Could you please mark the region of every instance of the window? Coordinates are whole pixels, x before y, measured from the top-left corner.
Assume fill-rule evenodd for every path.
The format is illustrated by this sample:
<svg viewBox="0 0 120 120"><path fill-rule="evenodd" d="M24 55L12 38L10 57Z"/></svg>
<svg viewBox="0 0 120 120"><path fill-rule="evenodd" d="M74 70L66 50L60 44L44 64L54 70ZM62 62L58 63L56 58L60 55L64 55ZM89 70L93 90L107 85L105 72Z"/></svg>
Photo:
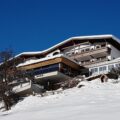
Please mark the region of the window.
<svg viewBox="0 0 120 120"><path fill-rule="evenodd" d="M106 66L104 66L103 69L103 71L106 71Z"/></svg>
<svg viewBox="0 0 120 120"><path fill-rule="evenodd" d="M101 72L104 71L106 71L106 66L103 66L99 68L100 73Z"/></svg>
<svg viewBox="0 0 120 120"><path fill-rule="evenodd" d="M98 68L95 68L95 72L98 72Z"/></svg>
<svg viewBox="0 0 120 120"><path fill-rule="evenodd" d="M98 73L98 68L94 68L90 70L92 74L94 73Z"/></svg>
<svg viewBox="0 0 120 120"><path fill-rule="evenodd" d="M93 74L94 73L94 69L91 69L91 73Z"/></svg>
<svg viewBox="0 0 120 120"><path fill-rule="evenodd" d="M33 72L34 75L37 75L46 73L56 71L60 70L59 69L59 64L55 64L47 66L46 66L33 70L35 71L30 71Z"/></svg>
<svg viewBox="0 0 120 120"><path fill-rule="evenodd" d="M102 67L100 67L99 69L100 73L102 71Z"/></svg>

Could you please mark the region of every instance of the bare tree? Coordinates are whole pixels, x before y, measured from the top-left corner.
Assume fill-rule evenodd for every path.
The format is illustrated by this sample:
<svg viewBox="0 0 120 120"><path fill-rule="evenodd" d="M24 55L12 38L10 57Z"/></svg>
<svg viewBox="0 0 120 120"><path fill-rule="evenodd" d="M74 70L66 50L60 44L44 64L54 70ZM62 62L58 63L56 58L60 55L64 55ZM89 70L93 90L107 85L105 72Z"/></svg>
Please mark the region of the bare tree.
<svg viewBox="0 0 120 120"><path fill-rule="evenodd" d="M12 51L10 50L7 50L0 52L0 64L1 62L0 69L0 96L1 98L4 102L6 110L10 109L10 105L7 95L10 91L10 88L8 84L9 83L9 79L8 79L10 76L11 71L9 70L11 69L9 59L12 58Z"/></svg>
<svg viewBox="0 0 120 120"><path fill-rule="evenodd" d="M18 70L17 71L16 65L18 62L16 61L18 60L13 57L13 53L12 50L5 50L1 52L0 53L0 64L1 62L0 67L0 98L4 103L6 111L7 110L9 110L12 104L13 100L15 100L15 95L13 95L13 93L12 88L14 87L12 83L13 81L17 80L17 78L23 77L22 74L19 73L22 71Z"/></svg>

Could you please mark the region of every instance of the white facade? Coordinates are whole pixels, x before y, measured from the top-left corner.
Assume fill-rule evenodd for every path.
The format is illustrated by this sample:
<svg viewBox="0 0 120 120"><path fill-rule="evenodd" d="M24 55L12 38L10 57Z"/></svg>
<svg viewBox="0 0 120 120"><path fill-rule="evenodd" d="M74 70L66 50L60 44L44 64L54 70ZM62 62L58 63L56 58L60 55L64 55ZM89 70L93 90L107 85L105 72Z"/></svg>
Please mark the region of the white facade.
<svg viewBox="0 0 120 120"><path fill-rule="evenodd" d="M74 37L68 39L46 50L37 52L29 52L23 53L17 56L16 57L24 55L43 55L43 58L41 58L33 59L19 65L17 66L23 66L27 64L30 64L38 62L43 61L62 55L66 57L72 61L80 65L81 66L88 68L92 73L99 74L103 72L108 72L111 67L115 67L117 63L114 60L120 57L120 50L119 45L120 47L120 43L119 39L118 39L112 35L98 35L94 36L90 36ZM112 63L112 59L114 62L116 63Z"/></svg>
<svg viewBox="0 0 120 120"><path fill-rule="evenodd" d="M81 65L84 60L90 61L92 63L89 65L87 65L87 69L88 68L90 73L89 74L89 75L93 75L93 74L95 75L100 74L107 73L113 68L120 66L120 57L119 59L120 56L120 51L112 45L109 43L104 41L100 43L98 42L94 42L96 43L92 44L88 42L84 42L80 44L66 47L62 52L58 49L48 54L46 57L52 57L57 54L61 54L62 53L64 55L68 56L68 58L71 56L82 53L87 52L89 53L89 50L93 50L96 51L94 50L98 51L96 50L103 47L101 45L105 44L105 47L110 49L110 53L108 55L107 52L103 54L97 55L91 58L91 56L81 57L81 58L77 60L77 63ZM97 61L99 57L102 58L102 57L106 57L106 60L104 61L102 61L98 63L97 62ZM118 60L117 58L118 58L119 58ZM96 63L94 63L95 61Z"/></svg>
<svg viewBox="0 0 120 120"><path fill-rule="evenodd" d="M112 60L117 58L120 57L120 51L112 45L111 46L111 58Z"/></svg>
<svg viewBox="0 0 120 120"><path fill-rule="evenodd" d="M88 74L93 75L104 74L109 72L112 68L115 68L120 67L120 58L115 59L110 61L103 62L98 64L91 65L90 69L89 67L89 71L90 73Z"/></svg>

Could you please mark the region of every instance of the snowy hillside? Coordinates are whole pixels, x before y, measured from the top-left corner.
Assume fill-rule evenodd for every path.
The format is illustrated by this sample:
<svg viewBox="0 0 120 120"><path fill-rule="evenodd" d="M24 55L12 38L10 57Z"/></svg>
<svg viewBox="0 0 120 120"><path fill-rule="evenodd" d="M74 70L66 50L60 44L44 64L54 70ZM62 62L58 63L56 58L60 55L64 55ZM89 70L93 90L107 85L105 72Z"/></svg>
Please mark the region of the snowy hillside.
<svg viewBox="0 0 120 120"><path fill-rule="evenodd" d="M15 106L10 111L6 112L0 112L0 120L107 120L107 119L111 120L116 119L114 120L119 120L120 118L120 83L116 84L114 84L110 81L107 83L101 83L97 80L90 82L86 82L80 83L85 85L84 87L80 88L75 88L63 91L62 93L57 94L44 97L36 96L30 96L26 98Z"/></svg>

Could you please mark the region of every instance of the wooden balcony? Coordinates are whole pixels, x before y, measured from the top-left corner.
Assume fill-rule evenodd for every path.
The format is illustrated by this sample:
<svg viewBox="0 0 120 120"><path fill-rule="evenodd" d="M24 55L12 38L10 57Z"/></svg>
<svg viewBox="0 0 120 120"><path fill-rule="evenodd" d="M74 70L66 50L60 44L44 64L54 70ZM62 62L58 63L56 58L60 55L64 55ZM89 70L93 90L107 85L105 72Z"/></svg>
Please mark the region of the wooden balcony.
<svg viewBox="0 0 120 120"><path fill-rule="evenodd" d="M100 47L102 48L90 49L88 51L84 51L79 53L79 52L71 55L70 57L69 55L70 58L78 60L84 60L94 58L105 56L107 56L108 55L110 51L109 48L105 47Z"/></svg>
<svg viewBox="0 0 120 120"><path fill-rule="evenodd" d="M100 60L92 61L86 61L80 64L82 66L88 67L93 64L96 64L102 62L108 61L108 59L106 58L101 58Z"/></svg>
<svg viewBox="0 0 120 120"><path fill-rule="evenodd" d="M26 70L36 69L39 68L52 65L54 64L63 63L77 70L81 67L80 66L74 62L67 58L63 56L59 57L53 58L50 59L38 62L25 65L19 67L19 69Z"/></svg>

